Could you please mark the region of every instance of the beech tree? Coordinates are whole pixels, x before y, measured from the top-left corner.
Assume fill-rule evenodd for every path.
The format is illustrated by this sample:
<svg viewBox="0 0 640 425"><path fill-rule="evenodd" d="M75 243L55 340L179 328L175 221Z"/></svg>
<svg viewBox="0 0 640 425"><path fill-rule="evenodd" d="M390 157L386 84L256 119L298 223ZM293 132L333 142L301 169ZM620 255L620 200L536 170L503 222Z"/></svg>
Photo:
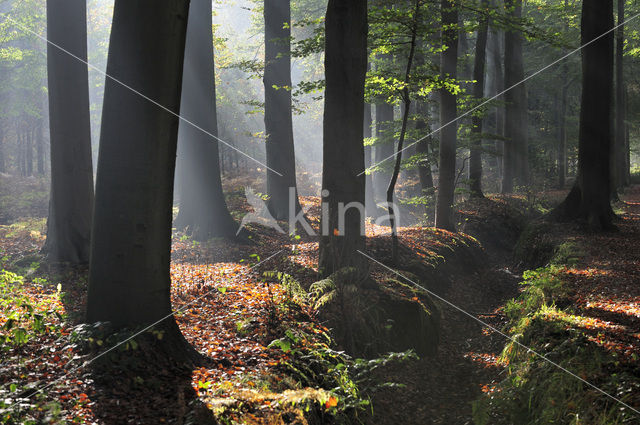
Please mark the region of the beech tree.
<svg viewBox="0 0 640 425"><path fill-rule="evenodd" d="M505 136L503 163L503 170L502 193L513 193L514 178L520 186L528 184L529 174L527 136L527 96L525 84L522 82L524 78L524 67L522 49L522 43L523 37L520 31L514 28L505 30L504 86L509 90L504 94L505 108L504 136ZM522 0L505 0L505 7L509 16L516 22L522 17Z"/></svg>
<svg viewBox="0 0 640 425"><path fill-rule="evenodd" d="M87 58L86 0L47 0L47 37L50 42L47 47L47 61L50 125L51 165L51 186L47 237L44 249L48 259L55 262L87 263L89 259L90 235L94 196L90 120L88 73L86 64L81 62Z"/></svg>
<svg viewBox="0 0 640 425"><path fill-rule="evenodd" d="M178 140L178 149L180 197L180 209L175 224L176 228L184 229L197 240L206 240L212 237L234 237L239 226L231 216L227 207L222 188L218 140L207 134L203 130L217 137L218 133L212 24L212 12L210 0L191 0L184 59L182 97L180 111L183 118L189 122L181 121L179 125Z"/></svg>
<svg viewBox="0 0 640 425"><path fill-rule="evenodd" d="M472 137L470 153L469 173L470 185L470 197L483 197L482 186L482 143L483 117L475 114L472 118ZM484 96L485 76L486 51L488 32L488 18L485 16L480 16L475 49L473 76L474 83L473 90L473 96L478 103L481 102ZM481 4L485 9L488 2L484 1Z"/></svg>
<svg viewBox="0 0 640 425"><path fill-rule="evenodd" d="M440 130L439 175L438 190L436 204L436 214L435 223L436 227L452 231L456 229L453 220L452 207L454 200L456 161L457 124L453 122ZM441 0L441 12L443 29L442 34L443 44L447 46L441 54L441 79L457 79L458 29L458 4L452 0ZM457 96L446 88L442 88L440 92L440 121L442 126L456 119L457 109Z"/></svg>
<svg viewBox="0 0 640 425"><path fill-rule="evenodd" d="M614 36L612 32L602 36L613 27L613 0L584 0L582 6L581 29L581 44L585 46L582 51L582 96L580 118L578 164L578 174L574 185L567 197L551 214L561 220L576 220L585 221L592 229L601 230L611 229L614 215L610 203L610 147L612 132L613 70L613 44ZM587 45L597 37L601 38Z"/></svg>
<svg viewBox="0 0 640 425"><path fill-rule="evenodd" d="M366 259L356 251L365 249L364 222L364 212L355 207L340 212L340 204L345 208L352 202L362 206L365 200L364 150L363 142L364 88L367 65L367 0L328 0L325 24L325 73L326 83L323 128L323 175L322 180L323 200L328 206L328 216L322 219L321 227L323 232L320 241L319 268L320 274L326 276L343 267L353 266L363 270ZM339 214L344 216L344 230L340 233Z"/></svg>
<svg viewBox="0 0 640 425"><path fill-rule="evenodd" d="M267 193L269 197L267 204L272 216L277 219L289 219L289 193L290 187L296 189L295 158L292 119L292 97L290 37L291 39L291 13L289 0L265 0L264 5L265 39L265 60L264 77L265 99L265 125L267 166L272 169L267 171ZM300 209L296 190L295 207L296 214Z"/></svg>
<svg viewBox="0 0 640 425"><path fill-rule="evenodd" d="M626 116L625 93L624 68L624 26L621 26L616 30L615 71L615 139L613 154L613 165L615 189L620 188L628 184L627 175L627 170L629 167L627 163L627 153L628 149L626 137ZM621 25L625 19L625 0L617 0L618 24Z"/></svg>
<svg viewBox="0 0 640 425"><path fill-rule="evenodd" d="M183 63L189 4L188 0L116 0L109 49L105 92L100 142L87 307L88 322L109 321L117 328L151 324L166 317L161 325L175 335L180 335L171 311L169 274L173 187L178 125ZM129 89L126 85L149 98L143 97Z"/></svg>

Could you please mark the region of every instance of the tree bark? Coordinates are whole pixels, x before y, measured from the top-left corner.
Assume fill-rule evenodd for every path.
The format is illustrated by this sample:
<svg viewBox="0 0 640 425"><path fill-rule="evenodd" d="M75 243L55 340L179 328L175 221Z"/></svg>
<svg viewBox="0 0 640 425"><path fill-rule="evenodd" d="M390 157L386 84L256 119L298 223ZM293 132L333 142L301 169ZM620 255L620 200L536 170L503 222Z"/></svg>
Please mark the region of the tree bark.
<svg viewBox="0 0 640 425"><path fill-rule="evenodd" d="M613 228L612 220L614 215L610 203L610 140L612 133L613 67L614 33L610 33L583 48L582 65L583 76L578 159L578 174L575 184L566 199L551 214L559 219L586 221L591 229L598 230ZM613 28L613 0L584 0L582 8L581 33L581 44L585 45Z"/></svg>
<svg viewBox="0 0 640 425"><path fill-rule="evenodd" d="M375 125L376 129L375 163L379 164L380 170L376 171L373 176L376 201L384 201L386 196L386 188L391 178L391 172L386 170L388 166L388 162L382 162L393 156L394 152L393 128L394 126L394 109L393 105L384 103L378 103L375 109L376 121Z"/></svg>
<svg viewBox="0 0 640 425"><path fill-rule="evenodd" d="M430 136L420 141L416 144L416 153L421 155L421 158L418 164L418 171L421 189L423 195L433 189L434 186L429 155L429 147L432 141L432 137ZM415 126L418 136L422 138L422 133L429 134L431 130L427 122L428 118L428 105L423 101L416 101L416 113L418 117Z"/></svg>
<svg viewBox="0 0 640 425"><path fill-rule="evenodd" d="M365 249L364 220L364 211L355 207L340 212L340 204L344 207L353 202L363 207L365 199L365 174L360 174L364 168L363 124L364 101L364 86L367 64L367 0L329 0L326 14L325 69L326 81L323 132L323 175L322 182L324 201L328 208L327 218L323 213L321 226L323 234L320 240L319 271L324 277L341 268L349 266L365 271L366 258L356 251ZM339 228L339 214L344 216L343 233Z"/></svg>
<svg viewBox="0 0 640 425"><path fill-rule="evenodd" d="M469 176L470 182L470 196L480 198L484 197L482 189L482 143L483 117L479 115L473 115L472 120L472 135L470 154ZM473 89L473 96L479 104L484 97L486 50L488 31L488 18L482 15L479 20L479 24L475 49L473 76L475 83ZM487 1L483 1L480 6L484 9L487 5Z"/></svg>
<svg viewBox="0 0 640 425"><path fill-rule="evenodd" d="M522 49L522 34L517 30L512 28L505 31L505 88L510 90L505 93L505 135L503 169L503 178L502 193L513 193L514 178L518 184L523 186L529 183L528 149L527 142L527 95L525 85L522 81L524 77L524 71ZM522 15L522 0L504 0L508 15L518 21Z"/></svg>
<svg viewBox="0 0 640 425"><path fill-rule="evenodd" d="M117 328L149 325L163 319L162 326L179 333L171 311L169 271L173 188L178 126L178 116L166 111L179 112L189 0L116 0L109 49L107 72L111 77L106 80L100 142L87 307L88 322L109 321ZM155 104L117 83L116 79L153 100Z"/></svg>
<svg viewBox="0 0 640 425"><path fill-rule="evenodd" d="M47 35L50 42L66 50L68 54L49 44L47 48L50 133L51 184L47 239L43 249L49 260L54 262L87 263L89 258L90 235L94 196L90 120L89 91L87 66L77 59L87 60L86 0L47 0Z"/></svg>
<svg viewBox="0 0 640 425"><path fill-rule="evenodd" d="M377 217L377 206L375 200L373 181L372 174L366 174L365 191L365 209L367 217ZM372 109L371 104L367 103L366 102L364 111L363 134L364 139L372 138L372 126L373 122L372 117ZM365 164L365 168L369 168L372 164L372 150L371 146L364 146Z"/></svg>
<svg viewBox="0 0 640 425"><path fill-rule="evenodd" d="M267 204L272 216L277 219L289 219L289 187L296 188L295 158L292 122L291 75L291 58L290 51L291 23L290 0L265 0L264 5L265 39L265 63L264 76L265 98L265 116L266 152L267 164L272 170L267 170L267 193L269 197ZM300 210L296 189L295 208L295 214ZM281 176L272 171L277 171Z"/></svg>
<svg viewBox="0 0 640 425"><path fill-rule="evenodd" d="M215 237L235 237L238 226L229 213L224 196L221 182L219 145L217 140L187 122L180 120L178 135L178 160L180 164L180 209L175 224L176 228L184 229L197 240L205 240ZM189 14L183 71L183 81L180 112L183 118L217 137L218 133L212 23L212 12L210 0L192 0Z"/></svg>
<svg viewBox="0 0 640 425"><path fill-rule="evenodd" d="M440 92L440 119L441 125L448 125L440 131L439 176L438 191L436 205L436 216L435 225L439 228L454 231L455 227L453 220L452 206L454 201L456 162L457 123L447 124L456 119L457 109L457 96L451 93L444 87ZM441 0L442 25L446 27L443 33L443 44L448 46L445 51L441 53L441 79L456 79L457 75L458 25L458 16L457 3L451 0Z"/></svg>
<svg viewBox="0 0 640 425"><path fill-rule="evenodd" d="M616 85L615 88L615 100L616 104L615 111L615 144L614 169L615 185L614 189L618 189L623 187L627 184L626 177L627 173L625 168L627 163L625 122L626 122L625 94L624 71L624 26L620 26L616 31L615 76ZM625 17L625 0L617 0L618 18L618 25L623 24Z"/></svg>

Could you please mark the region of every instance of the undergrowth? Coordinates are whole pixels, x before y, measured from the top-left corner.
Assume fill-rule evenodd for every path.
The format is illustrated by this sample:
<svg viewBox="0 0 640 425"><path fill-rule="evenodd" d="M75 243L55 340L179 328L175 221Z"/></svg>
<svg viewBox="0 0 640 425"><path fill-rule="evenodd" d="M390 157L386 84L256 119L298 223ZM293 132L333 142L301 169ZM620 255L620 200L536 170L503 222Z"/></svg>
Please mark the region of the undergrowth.
<svg viewBox="0 0 640 425"><path fill-rule="evenodd" d="M507 366L508 376L473 404L473 418L476 425L565 424L569 425L590 424L612 425L638 423L639 418L631 410L599 391L595 387L624 402L631 394L640 390L640 381L635 370L620 360L617 355L606 350L587 338L584 325L588 318L582 317L570 308L559 308L568 304L569 287L562 277L567 265L574 265L584 255L582 248L570 241L557 247L549 265L524 273L523 290L519 297L508 302L503 309L509 323L505 331L512 339L505 347L499 360Z"/></svg>

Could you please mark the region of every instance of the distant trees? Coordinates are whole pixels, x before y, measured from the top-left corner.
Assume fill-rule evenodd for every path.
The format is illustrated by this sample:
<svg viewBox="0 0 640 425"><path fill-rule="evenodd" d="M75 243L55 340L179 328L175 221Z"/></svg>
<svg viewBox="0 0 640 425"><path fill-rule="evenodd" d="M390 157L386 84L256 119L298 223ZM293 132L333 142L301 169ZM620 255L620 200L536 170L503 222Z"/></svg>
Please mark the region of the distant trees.
<svg viewBox="0 0 640 425"><path fill-rule="evenodd" d="M440 130L439 175L435 223L436 227L452 231L456 230L453 220L452 207L454 200L456 161L457 123L453 122L457 117L457 96L445 87L440 90L440 125L448 125ZM448 47L441 53L441 63L440 71L442 80L455 80L457 76L458 46L458 3L454 0L441 0L441 16L443 28L442 34L443 44Z"/></svg>
<svg viewBox="0 0 640 425"><path fill-rule="evenodd" d="M206 240L212 237L230 237L235 236L238 226L229 213L224 197L221 180L219 147L217 137L218 133L212 23L212 12L210 0L191 0L185 51L182 97L180 111L184 120L180 120L178 136L179 185L180 203L179 213L175 223L176 228L184 229L197 240Z"/></svg>
<svg viewBox="0 0 640 425"><path fill-rule="evenodd" d="M267 193L269 197L267 204L272 215L277 219L284 219L289 218L289 188L294 188L295 198L295 213L300 210L297 194L292 116L292 97L290 37L291 37L291 19L290 0L264 0L265 41L265 58L264 77L265 99L265 126L267 165L271 169L267 171Z"/></svg>
<svg viewBox="0 0 640 425"><path fill-rule="evenodd" d="M47 35L50 42L48 46L48 78L51 154L51 187L47 237L44 248L49 260L57 262L85 263L89 261L90 234L94 195L91 145L88 74L86 65L79 60L87 60L86 0L47 0Z"/></svg>
<svg viewBox="0 0 640 425"><path fill-rule="evenodd" d="M364 269L365 257L356 252L365 248L364 224L365 212L356 205L364 206L365 192L364 156L363 136L364 87L367 65L367 0L328 0L325 27L325 66L326 84L323 129L323 174L322 178L323 200L328 206L328 216L321 224L323 234L320 240L319 271L321 275L328 275L342 267L353 266ZM340 223L339 216L344 217L344 223Z"/></svg>
<svg viewBox="0 0 640 425"><path fill-rule="evenodd" d="M613 71L613 44L614 36L612 32L606 33L613 28L613 0L584 0L582 8L581 29L581 44L593 42L582 49L582 67L583 73L578 162L578 173L575 184L565 200L554 211L552 215L562 220L583 220L592 228L598 230L613 228L612 220L614 216L610 203L610 147L612 131Z"/></svg>
<svg viewBox="0 0 640 425"><path fill-rule="evenodd" d="M179 118L173 114L179 112L184 51L189 2L182 0L116 0L115 5L107 68L108 78L106 83L99 155L87 306L88 322L109 321L116 327L147 325L168 317L171 311L169 274L173 183ZM171 316L162 323L164 328L179 334L175 321ZM152 99L155 104L126 88L125 84Z"/></svg>

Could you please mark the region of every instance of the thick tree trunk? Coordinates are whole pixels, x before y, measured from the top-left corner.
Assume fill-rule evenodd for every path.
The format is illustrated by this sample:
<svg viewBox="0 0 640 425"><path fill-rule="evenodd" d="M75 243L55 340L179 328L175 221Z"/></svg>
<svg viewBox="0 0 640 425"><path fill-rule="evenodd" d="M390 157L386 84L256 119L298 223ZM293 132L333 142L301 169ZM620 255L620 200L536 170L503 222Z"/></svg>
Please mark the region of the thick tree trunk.
<svg viewBox="0 0 640 425"><path fill-rule="evenodd" d="M376 104L375 112L376 118L376 144L374 148L375 156L375 162L381 169L373 173L374 189L374 194L377 201L384 202L386 195L386 189L391 178L391 172L388 170L390 161L382 162L393 156L394 152L393 127L394 129L394 109L393 105L384 103Z"/></svg>
<svg viewBox="0 0 640 425"><path fill-rule="evenodd" d="M522 48L522 35L517 29L505 30L505 88L510 89L505 95L505 136L503 168L503 178L502 193L509 193L513 191L514 178L519 185L527 185L529 181L528 150L527 137L527 95L525 85L522 81L524 77L524 70ZM515 19L520 19L522 14L522 0L505 0L505 6L509 15Z"/></svg>
<svg viewBox="0 0 640 425"><path fill-rule="evenodd" d="M265 63L264 76L265 98L265 117L266 151L267 165L272 169L267 171L267 193L269 195L268 208L275 219L289 219L289 187L296 188L295 159L292 120L290 35L291 37L291 17L289 0L265 0L264 5L265 39ZM300 210L296 190L295 213ZM271 171L276 170L281 176Z"/></svg>
<svg viewBox="0 0 640 425"><path fill-rule="evenodd" d="M325 69L326 81L323 132L323 200L328 208L326 218L324 213L321 225L323 234L320 240L319 270L321 275L326 276L343 267L352 266L364 272L366 259L356 251L365 249L364 220L365 183L364 164L363 128L364 96L364 86L367 64L367 0L329 0L326 14ZM340 224L339 217L343 218L342 230ZM361 207L351 206L350 202Z"/></svg>
<svg viewBox="0 0 640 425"><path fill-rule="evenodd" d="M551 214L560 219L585 220L592 229L612 229L613 212L610 203L610 158L611 120L613 93L613 34L609 33L583 49L582 64L583 77L578 160L578 173L575 185L563 203ZM613 0L584 0L582 8L582 46L613 28Z"/></svg>
<svg viewBox="0 0 640 425"><path fill-rule="evenodd" d="M436 216L435 225L439 228L454 231L455 227L453 220L452 207L454 200L456 163L457 123L452 123L442 129L440 133L439 176L438 191L436 205ZM443 44L449 47L441 54L441 79L456 79L457 73L458 27L458 16L457 3L451 0L441 0L442 25L448 27L443 32ZM442 126L456 119L457 112L456 96L445 89L440 89L440 120Z"/></svg>
<svg viewBox="0 0 640 425"><path fill-rule="evenodd" d="M47 0L47 33L50 43L47 48L48 60L48 80L50 131L51 186L47 238L44 249L49 260L56 262L85 263L89 261L90 235L94 195L90 124L89 93L87 66L77 59L87 60L86 5L85 0ZM59 46L70 53L62 52L51 44Z"/></svg>
<svg viewBox="0 0 640 425"><path fill-rule="evenodd" d="M213 237L230 237L235 236L238 226L229 213L225 200L221 182L219 145L217 140L195 127L191 123L216 136L218 135L216 103L211 4L209 0L191 0L183 72L183 82L180 111L182 117L190 122L181 121L179 125L178 140L178 160L180 164L180 211L175 223L176 228L184 229L197 240L206 240Z"/></svg>
<svg viewBox="0 0 640 425"><path fill-rule="evenodd" d="M100 142L87 307L88 322L109 321L117 328L149 325L163 319L162 326L179 333L171 312L169 272L173 189L178 127L178 117L165 109L179 113L185 42L189 4L188 0L116 0L109 49L107 72L113 79L106 80ZM119 84L115 79L156 101L162 108Z"/></svg>
<svg viewBox="0 0 640 425"><path fill-rule="evenodd" d="M472 118L472 136L470 154L469 176L470 182L470 193L471 197L483 197L482 186L482 143L483 117L475 114ZM484 97L485 68L486 58L486 50L488 31L488 20L485 16L481 16L479 22L475 51L473 78L475 82L473 89L473 96L479 104ZM483 9L487 6L486 1L482 1L481 6Z"/></svg>

